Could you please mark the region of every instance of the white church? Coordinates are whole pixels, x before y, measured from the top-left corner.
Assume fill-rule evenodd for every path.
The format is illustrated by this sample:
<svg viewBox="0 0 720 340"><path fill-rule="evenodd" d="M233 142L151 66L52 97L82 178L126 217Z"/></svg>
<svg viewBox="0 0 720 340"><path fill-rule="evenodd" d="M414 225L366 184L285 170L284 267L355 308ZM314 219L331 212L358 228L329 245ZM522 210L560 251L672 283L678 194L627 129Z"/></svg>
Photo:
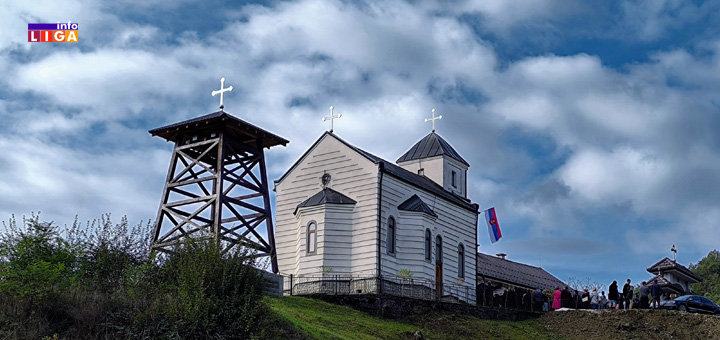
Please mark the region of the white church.
<svg viewBox="0 0 720 340"><path fill-rule="evenodd" d="M435 132L433 112L433 130L397 159L395 163L384 160L343 140L331 130L323 134L275 183L276 199L276 225L275 240L280 274L292 277L291 289L298 293L320 293L327 289L340 289L349 294L362 293L408 294L422 298L432 296L475 304L478 207L467 198L467 173L469 165L452 146Z"/></svg>

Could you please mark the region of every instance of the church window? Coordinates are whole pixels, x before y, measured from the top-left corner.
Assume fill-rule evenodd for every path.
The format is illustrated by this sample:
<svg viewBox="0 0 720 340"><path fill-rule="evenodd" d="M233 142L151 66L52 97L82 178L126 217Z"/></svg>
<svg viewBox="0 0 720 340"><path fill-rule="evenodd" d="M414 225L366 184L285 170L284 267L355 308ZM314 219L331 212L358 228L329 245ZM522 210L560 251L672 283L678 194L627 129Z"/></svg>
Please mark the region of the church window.
<svg viewBox="0 0 720 340"><path fill-rule="evenodd" d="M457 188L456 178L457 176L455 171L451 171L451 183L454 188Z"/></svg>
<svg viewBox="0 0 720 340"><path fill-rule="evenodd" d="M317 224L313 221L308 224L307 229L307 243L306 241L307 247L307 254L314 254L316 253L317 243Z"/></svg>
<svg viewBox="0 0 720 340"><path fill-rule="evenodd" d="M442 251L442 238L439 234L437 237L436 235L436 262L438 263L442 263L443 254Z"/></svg>
<svg viewBox="0 0 720 340"><path fill-rule="evenodd" d="M396 228L395 219L391 216L388 221L387 250L389 254L395 254L396 238Z"/></svg>
<svg viewBox="0 0 720 340"><path fill-rule="evenodd" d="M431 254L432 248L431 250L432 245L431 236L431 231L428 229L426 229L425 234L425 257L426 261L430 261L431 259Z"/></svg>
<svg viewBox="0 0 720 340"><path fill-rule="evenodd" d="M464 250L464 246L461 242L458 247L458 277L463 278L464 278L465 272L465 264L464 255L465 251Z"/></svg>

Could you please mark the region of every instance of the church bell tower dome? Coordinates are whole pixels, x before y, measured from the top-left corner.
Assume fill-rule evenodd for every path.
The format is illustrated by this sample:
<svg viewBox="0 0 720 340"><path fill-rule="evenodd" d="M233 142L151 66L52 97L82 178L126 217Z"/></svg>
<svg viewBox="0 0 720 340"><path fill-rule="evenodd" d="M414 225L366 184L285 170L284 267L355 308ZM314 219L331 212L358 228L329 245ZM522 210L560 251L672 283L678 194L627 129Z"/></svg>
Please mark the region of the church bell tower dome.
<svg viewBox="0 0 720 340"><path fill-rule="evenodd" d="M467 172L469 165L449 143L434 131L426 136L414 145L403 155L396 162L399 166L409 171L428 177L448 191L463 197L467 197Z"/></svg>

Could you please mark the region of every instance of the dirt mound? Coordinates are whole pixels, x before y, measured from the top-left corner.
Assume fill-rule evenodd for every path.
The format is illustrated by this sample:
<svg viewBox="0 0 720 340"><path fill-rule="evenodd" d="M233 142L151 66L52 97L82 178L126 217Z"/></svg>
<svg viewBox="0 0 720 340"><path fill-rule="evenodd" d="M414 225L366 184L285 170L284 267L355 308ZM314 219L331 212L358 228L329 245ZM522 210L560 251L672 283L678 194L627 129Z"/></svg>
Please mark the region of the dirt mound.
<svg viewBox="0 0 720 340"><path fill-rule="evenodd" d="M720 339L720 317L705 315L682 313L674 311L638 310L619 310L585 311L575 310L571 311L553 312L543 315L539 320L550 332L560 337L570 339L691 339Z"/></svg>

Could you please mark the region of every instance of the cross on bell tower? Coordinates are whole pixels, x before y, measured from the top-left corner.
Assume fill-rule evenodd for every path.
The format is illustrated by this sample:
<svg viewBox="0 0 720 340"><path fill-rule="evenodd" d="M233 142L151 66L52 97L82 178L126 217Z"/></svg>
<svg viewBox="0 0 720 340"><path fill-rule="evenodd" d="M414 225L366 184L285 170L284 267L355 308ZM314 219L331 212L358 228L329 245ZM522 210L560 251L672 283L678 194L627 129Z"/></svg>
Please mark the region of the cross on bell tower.
<svg viewBox="0 0 720 340"><path fill-rule="evenodd" d="M175 144L153 232L152 249L163 252L171 252L175 246L187 239L212 239L225 253L237 245L251 249L254 257L266 257L270 259L273 272L278 271L268 182L264 149L279 145L286 145L289 141L223 111L222 98L223 92L230 91L232 87L224 88L224 77L221 81L221 90L212 93L221 95L220 111L148 131L153 136L158 136Z"/></svg>
<svg viewBox="0 0 720 340"><path fill-rule="evenodd" d="M435 132L435 120L439 120L442 119L442 115L440 115L436 117L435 114L435 110L434 108L431 110L432 114L432 118L427 118L424 120L427 124L427 122L432 122L432 132Z"/></svg>
<svg viewBox="0 0 720 340"><path fill-rule="evenodd" d="M677 250L674 244L673 244L670 250L672 253L673 251L673 262L676 262L676 258Z"/></svg>
<svg viewBox="0 0 720 340"><path fill-rule="evenodd" d="M217 94L220 94L220 105L219 107L221 111L225 108L224 107L223 102L224 92L229 92L233 90L232 86L227 87L229 88L224 88L224 85L225 79L223 76L221 79L221 86L220 90L216 90L211 93L213 97Z"/></svg>

